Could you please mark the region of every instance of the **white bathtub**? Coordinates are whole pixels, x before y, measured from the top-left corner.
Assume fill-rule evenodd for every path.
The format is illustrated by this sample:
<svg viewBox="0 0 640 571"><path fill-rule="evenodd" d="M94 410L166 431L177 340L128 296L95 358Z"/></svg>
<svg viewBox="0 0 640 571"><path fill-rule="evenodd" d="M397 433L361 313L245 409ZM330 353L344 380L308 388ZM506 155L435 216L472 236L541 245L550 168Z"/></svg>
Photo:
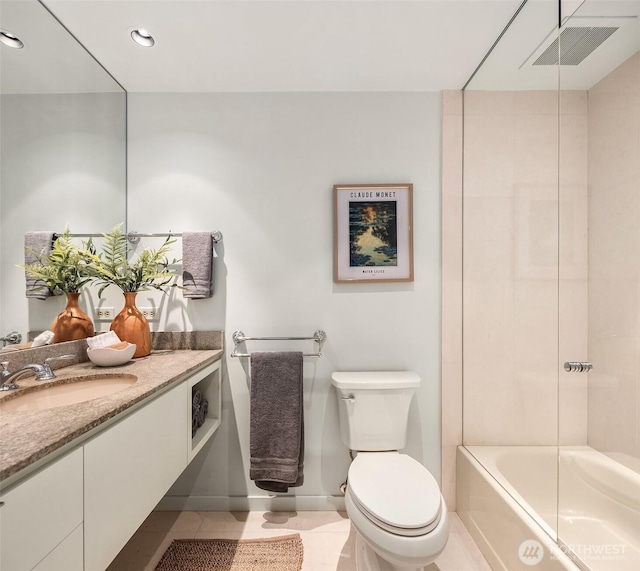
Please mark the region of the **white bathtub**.
<svg viewBox="0 0 640 571"><path fill-rule="evenodd" d="M519 446L469 446L458 450L457 498L459 515L494 569L552 571L577 568L566 555L578 556L581 566L596 571L640 571L640 475L589 447ZM540 552L534 551L537 545L541 545Z"/></svg>

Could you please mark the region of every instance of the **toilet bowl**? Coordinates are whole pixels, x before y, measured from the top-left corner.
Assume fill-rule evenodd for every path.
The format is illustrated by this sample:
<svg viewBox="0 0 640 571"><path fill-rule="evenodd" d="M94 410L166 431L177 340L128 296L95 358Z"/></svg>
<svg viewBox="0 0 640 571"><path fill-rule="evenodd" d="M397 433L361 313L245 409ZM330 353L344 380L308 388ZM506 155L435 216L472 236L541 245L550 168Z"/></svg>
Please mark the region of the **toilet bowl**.
<svg viewBox="0 0 640 571"><path fill-rule="evenodd" d="M435 479L427 469L412 457L398 452L406 446L407 424L410 401L421 380L417 375L409 371L385 372L336 372L332 374L332 382L338 393L341 437L343 441L356 455L348 471L345 505L347 513L356 532L356 570L361 571L421 571L437 557L446 545L449 531L446 506Z"/></svg>
<svg viewBox="0 0 640 571"><path fill-rule="evenodd" d="M420 570L433 561L444 548L448 538L448 523L446 507L435 479L426 468L409 456L395 452L364 452L357 455L349 470L345 504L348 515L357 533L356 550L356 569L365 571Z"/></svg>

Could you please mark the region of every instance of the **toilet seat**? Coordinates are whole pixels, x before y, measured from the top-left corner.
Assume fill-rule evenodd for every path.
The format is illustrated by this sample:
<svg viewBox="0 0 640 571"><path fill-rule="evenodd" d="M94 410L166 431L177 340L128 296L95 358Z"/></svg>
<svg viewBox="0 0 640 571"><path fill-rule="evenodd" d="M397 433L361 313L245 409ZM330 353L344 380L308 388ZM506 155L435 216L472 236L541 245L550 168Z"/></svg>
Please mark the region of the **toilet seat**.
<svg viewBox="0 0 640 571"><path fill-rule="evenodd" d="M349 468L348 484L351 497L354 503L363 514L378 527L397 535L412 537L428 534L438 525L441 517L441 494L436 480L428 470L410 456L396 452L364 452L357 455Z"/></svg>

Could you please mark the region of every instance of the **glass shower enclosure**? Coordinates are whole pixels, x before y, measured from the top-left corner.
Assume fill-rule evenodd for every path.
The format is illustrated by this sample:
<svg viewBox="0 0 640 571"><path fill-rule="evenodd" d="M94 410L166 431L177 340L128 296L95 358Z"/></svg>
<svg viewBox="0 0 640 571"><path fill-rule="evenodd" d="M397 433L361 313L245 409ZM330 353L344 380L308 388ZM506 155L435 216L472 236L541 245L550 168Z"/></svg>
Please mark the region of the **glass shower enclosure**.
<svg viewBox="0 0 640 571"><path fill-rule="evenodd" d="M579 3L533 0L525 1L463 91L463 446L493 475L564 556L581 568L604 571L640 568L640 1L589 0ZM538 562L526 560L525 551L518 554L523 570Z"/></svg>

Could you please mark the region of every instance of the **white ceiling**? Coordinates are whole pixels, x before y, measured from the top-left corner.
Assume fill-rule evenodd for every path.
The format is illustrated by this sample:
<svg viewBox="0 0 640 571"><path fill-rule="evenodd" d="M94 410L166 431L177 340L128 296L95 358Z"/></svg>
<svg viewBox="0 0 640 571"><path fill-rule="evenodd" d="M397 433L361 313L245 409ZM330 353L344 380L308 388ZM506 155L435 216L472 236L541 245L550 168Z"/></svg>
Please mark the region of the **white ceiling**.
<svg viewBox="0 0 640 571"><path fill-rule="evenodd" d="M125 0L43 0L47 6L129 92L360 91L435 91L462 87L516 10L522 0ZM130 39L129 32L132 27L143 27L152 32L158 41L153 48L141 48Z"/></svg>
<svg viewBox="0 0 640 571"><path fill-rule="evenodd" d="M538 55L558 37L557 18L557 7L546 1L529 0L469 85L469 89L509 90L546 89L587 90L640 49L640 0L588 0L584 2L570 2L563 0L563 27L613 26L619 28L578 65L532 66Z"/></svg>
<svg viewBox="0 0 640 571"><path fill-rule="evenodd" d="M0 92L4 94L114 92L122 89L96 64L94 60L36 0L0 0L0 28L11 32L21 38L25 44L24 49L12 49L0 44Z"/></svg>

